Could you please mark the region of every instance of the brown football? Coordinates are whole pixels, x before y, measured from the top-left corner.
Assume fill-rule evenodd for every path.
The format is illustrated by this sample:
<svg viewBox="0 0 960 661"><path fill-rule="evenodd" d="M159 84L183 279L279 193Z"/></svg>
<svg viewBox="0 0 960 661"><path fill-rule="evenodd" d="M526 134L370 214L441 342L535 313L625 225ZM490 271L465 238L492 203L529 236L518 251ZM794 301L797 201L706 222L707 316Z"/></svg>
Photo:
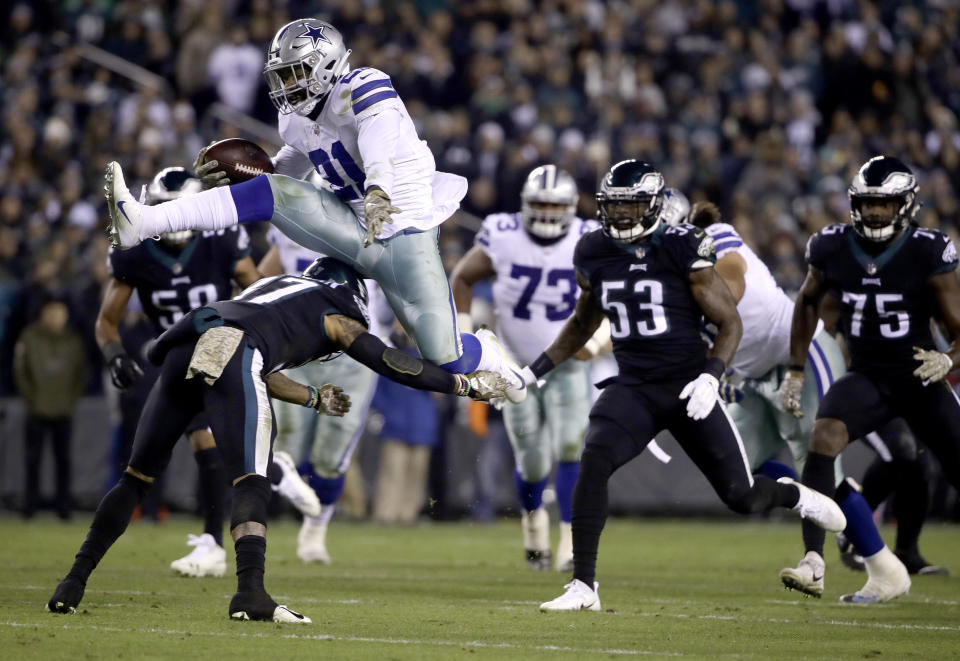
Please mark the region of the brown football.
<svg viewBox="0 0 960 661"><path fill-rule="evenodd" d="M256 144L248 140L240 138L228 138L214 143L207 150L204 157L205 163L215 159L219 164L219 169L225 171L231 183L239 183L253 178L259 175L274 172L274 168L269 156L265 151Z"/></svg>

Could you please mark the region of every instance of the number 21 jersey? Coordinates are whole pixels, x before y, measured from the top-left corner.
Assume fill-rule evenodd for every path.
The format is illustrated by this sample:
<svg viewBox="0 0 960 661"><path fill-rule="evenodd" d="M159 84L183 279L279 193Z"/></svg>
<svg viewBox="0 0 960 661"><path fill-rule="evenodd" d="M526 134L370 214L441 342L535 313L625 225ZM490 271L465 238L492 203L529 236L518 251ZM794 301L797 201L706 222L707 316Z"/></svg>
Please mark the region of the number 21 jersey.
<svg viewBox="0 0 960 661"><path fill-rule="evenodd" d="M939 311L933 290L928 283L930 277L957 269L957 252L949 238L939 231L908 226L901 235L886 245L874 245L859 237L851 225L836 224L824 228L810 238L805 252L808 263L823 273L827 288L835 294L841 305L841 325L851 353L851 369L878 376L910 374L919 364L913 357L915 347L934 349L930 328L930 319Z"/></svg>

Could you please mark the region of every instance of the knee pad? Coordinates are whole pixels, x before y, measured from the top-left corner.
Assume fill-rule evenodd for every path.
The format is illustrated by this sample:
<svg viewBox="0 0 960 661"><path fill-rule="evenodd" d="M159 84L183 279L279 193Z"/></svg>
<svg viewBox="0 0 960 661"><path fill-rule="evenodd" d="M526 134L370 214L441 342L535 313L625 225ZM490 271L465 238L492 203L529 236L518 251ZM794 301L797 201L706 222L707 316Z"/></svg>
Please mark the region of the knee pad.
<svg viewBox="0 0 960 661"><path fill-rule="evenodd" d="M266 526L268 515L268 505L271 494L270 482L267 478L257 475L252 475L243 479L234 486L233 493L233 500L230 526L231 530L244 523L249 522L259 523Z"/></svg>

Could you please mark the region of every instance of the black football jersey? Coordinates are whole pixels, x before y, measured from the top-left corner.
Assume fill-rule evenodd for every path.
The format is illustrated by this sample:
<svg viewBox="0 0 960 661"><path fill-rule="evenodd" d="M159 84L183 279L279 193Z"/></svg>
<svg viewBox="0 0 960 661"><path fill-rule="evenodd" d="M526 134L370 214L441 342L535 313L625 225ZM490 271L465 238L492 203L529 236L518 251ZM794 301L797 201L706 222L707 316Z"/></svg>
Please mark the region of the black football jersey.
<svg viewBox="0 0 960 661"><path fill-rule="evenodd" d="M148 240L128 250L111 250L108 261L113 277L131 286L136 291L145 313L154 325L157 333L169 328L191 310L216 301L230 298L233 292L232 281L237 262L250 254L248 237L243 227L235 226L224 230L196 233L180 253L167 252L159 241Z"/></svg>
<svg viewBox="0 0 960 661"><path fill-rule="evenodd" d="M662 226L641 243L627 244L616 242L599 230L583 235L576 246L574 260L575 268L589 280L594 297L599 301L610 323L614 354L618 364L621 380L646 382L693 378L701 372L706 360L706 349L700 334L702 312L692 295L689 277L690 271L716 262L712 239L701 230L687 223L672 227Z"/></svg>
<svg viewBox="0 0 960 661"><path fill-rule="evenodd" d="M328 338L324 330L324 317L328 314L343 314L369 327L369 316L366 304L348 288L299 276L283 275L257 281L233 300L214 303L206 307L214 308L227 325L243 329L254 341L263 356L265 374L301 365L340 351L340 347Z"/></svg>
<svg viewBox="0 0 960 661"><path fill-rule="evenodd" d="M849 346L852 360L851 369L877 375L912 373L919 363L913 358L914 348L934 349L930 326L931 317L939 315L939 308L933 291L927 282L931 276L957 269L957 254L952 242L940 231L910 226L879 253L876 246L859 237L851 225L834 224L813 235L807 244L806 257L808 263L823 273L829 290L834 292L841 305L841 327Z"/></svg>

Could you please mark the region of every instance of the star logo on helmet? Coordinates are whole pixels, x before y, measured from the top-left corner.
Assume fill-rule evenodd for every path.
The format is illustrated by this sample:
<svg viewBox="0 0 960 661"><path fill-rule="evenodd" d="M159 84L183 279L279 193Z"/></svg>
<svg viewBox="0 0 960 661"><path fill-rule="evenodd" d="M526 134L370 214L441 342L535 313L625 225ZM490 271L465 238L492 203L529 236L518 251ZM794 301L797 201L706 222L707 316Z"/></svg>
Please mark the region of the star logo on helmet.
<svg viewBox="0 0 960 661"><path fill-rule="evenodd" d="M304 24L305 31L297 37L306 37L311 39L313 47L316 48L320 42L324 42L332 44L332 41L324 35L325 25L315 26Z"/></svg>

